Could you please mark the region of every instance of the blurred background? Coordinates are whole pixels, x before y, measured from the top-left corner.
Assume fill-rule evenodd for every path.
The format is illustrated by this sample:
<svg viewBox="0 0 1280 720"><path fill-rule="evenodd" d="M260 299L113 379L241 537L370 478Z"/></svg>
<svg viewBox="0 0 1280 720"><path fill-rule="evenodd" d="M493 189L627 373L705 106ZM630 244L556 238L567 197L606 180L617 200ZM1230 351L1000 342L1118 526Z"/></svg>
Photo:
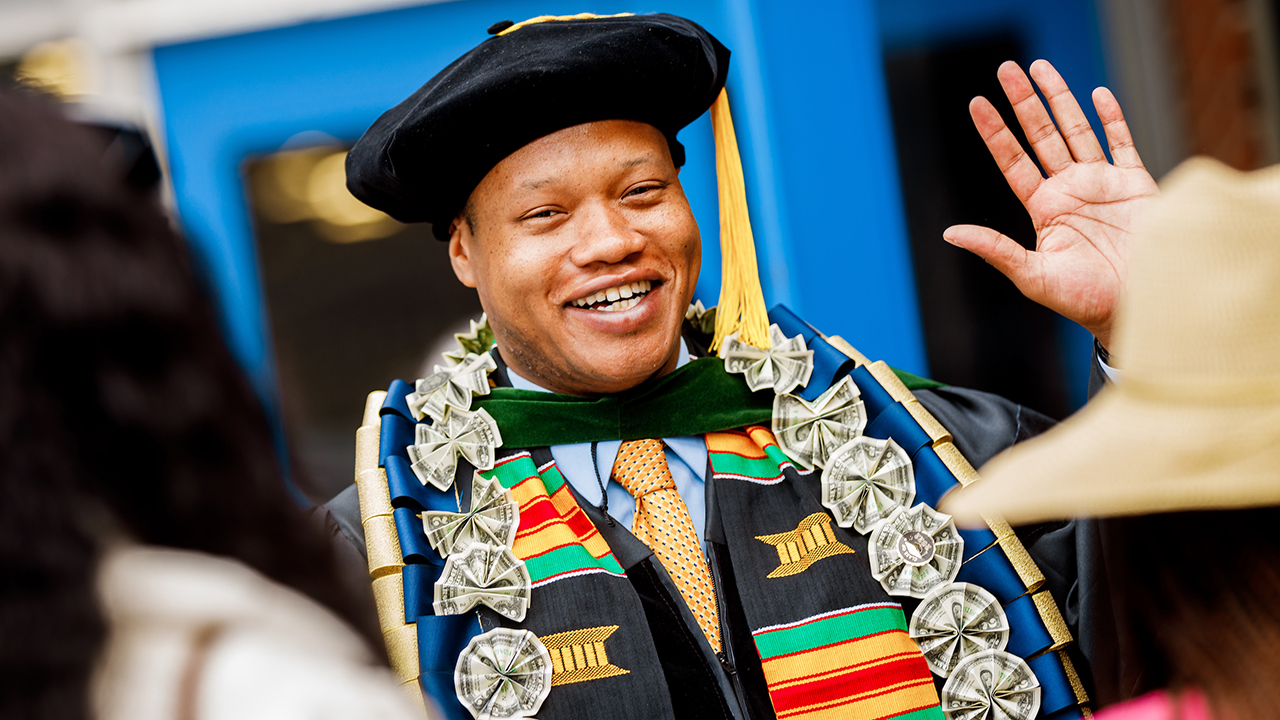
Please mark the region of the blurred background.
<svg viewBox="0 0 1280 720"><path fill-rule="evenodd" d="M82 118L141 127L150 134L165 174L164 190L216 300L229 342L276 421L300 502L322 502L350 483L364 395L394 378L419 378L481 310L474 294L455 282L444 252L425 226L404 226L354 200L343 187L344 153L374 119L486 36L489 24L547 14L669 11L695 19L734 51L729 84L767 300L786 304L827 334L840 334L871 358L948 383L996 392L1061 419L1083 403L1092 343L1086 332L1023 299L998 272L941 240L942 229L957 222L987 224L1031 245L1034 231L969 122L967 102L986 94L1014 122L994 75L1001 61L1052 60L1084 103L1095 86L1111 86L1126 111L1139 152L1157 179L1190 154L1208 154L1244 170L1280 160L1277 0L683 0L679 2L570 0L0 0L0 74L61 97ZM715 304L719 279L714 159L706 116L680 134L690 157L682 177L707 242L698 295L707 306Z"/></svg>

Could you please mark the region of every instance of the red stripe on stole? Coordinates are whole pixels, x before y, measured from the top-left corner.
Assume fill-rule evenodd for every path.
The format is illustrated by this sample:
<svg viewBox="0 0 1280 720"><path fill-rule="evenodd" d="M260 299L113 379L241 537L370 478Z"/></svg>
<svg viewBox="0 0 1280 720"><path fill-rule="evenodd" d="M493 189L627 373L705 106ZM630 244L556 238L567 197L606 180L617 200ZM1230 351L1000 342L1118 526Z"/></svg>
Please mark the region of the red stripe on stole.
<svg viewBox="0 0 1280 720"><path fill-rule="evenodd" d="M517 539L544 530L558 522L566 523L567 529L583 544L599 534L594 525L576 503L567 516L561 516L552 500L552 496L538 495L528 501L520 510L519 528ZM570 493L567 484L554 494Z"/></svg>
<svg viewBox="0 0 1280 720"><path fill-rule="evenodd" d="M584 543L599 533L594 525L580 508L575 507L565 519L570 529L580 541Z"/></svg>
<svg viewBox="0 0 1280 720"><path fill-rule="evenodd" d="M914 680L932 682L930 673L922 655L918 653L904 653L899 659L862 669L854 669L817 680L770 691L776 712L780 715L796 708L837 701L856 695L868 694L858 700L874 697L876 689Z"/></svg>
<svg viewBox="0 0 1280 720"><path fill-rule="evenodd" d="M535 497L526 504L520 508L520 516L519 520L520 534L524 534L525 529L543 526L548 520L560 519L559 515L549 498L543 494Z"/></svg>

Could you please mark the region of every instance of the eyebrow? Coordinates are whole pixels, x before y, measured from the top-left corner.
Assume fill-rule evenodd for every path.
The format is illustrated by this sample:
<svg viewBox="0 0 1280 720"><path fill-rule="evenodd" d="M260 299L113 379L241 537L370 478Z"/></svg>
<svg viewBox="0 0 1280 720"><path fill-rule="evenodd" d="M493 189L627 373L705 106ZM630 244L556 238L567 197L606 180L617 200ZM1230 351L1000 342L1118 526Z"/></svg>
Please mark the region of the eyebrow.
<svg viewBox="0 0 1280 720"><path fill-rule="evenodd" d="M645 153L645 154L620 163L617 167L621 170L627 170L640 165L657 161L657 156L652 153ZM527 180L523 182L519 186L521 190L537 190L557 182L559 178L549 177L544 178Z"/></svg>

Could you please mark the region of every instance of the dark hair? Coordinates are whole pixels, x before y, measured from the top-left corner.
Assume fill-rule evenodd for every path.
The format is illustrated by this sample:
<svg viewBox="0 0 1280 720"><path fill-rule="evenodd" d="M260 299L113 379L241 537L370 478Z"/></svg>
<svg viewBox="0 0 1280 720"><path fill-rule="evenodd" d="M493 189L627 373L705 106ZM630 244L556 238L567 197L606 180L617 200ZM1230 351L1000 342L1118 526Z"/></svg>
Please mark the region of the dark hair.
<svg viewBox="0 0 1280 720"><path fill-rule="evenodd" d="M1253 720L1280 715L1280 614L1280 544L1275 537L1280 524L1280 508L1271 507L1232 511L1199 511L1102 520L1108 576L1111 582L1123 671L1120 681L1124 697L1102 699L1116 701L1158 688L1200 691L1209 702L1215 717L1234 720Z"/></svg>
<svg viewBox="0 0 1280 720"><path fill-rule="evenodd" d="M128 185L86 131L65 120L50 102L0 89L0 569L0 716L44 719L89 717L89 676L104 641L105 627L95 588L95 569L105 539L117 534L140 543L197 550L234 558L352 618L358 616L339 582L329 541L287 495L268 420L257 398L223 342L210 304L199 286L184 246L156 202Z"/></svg>

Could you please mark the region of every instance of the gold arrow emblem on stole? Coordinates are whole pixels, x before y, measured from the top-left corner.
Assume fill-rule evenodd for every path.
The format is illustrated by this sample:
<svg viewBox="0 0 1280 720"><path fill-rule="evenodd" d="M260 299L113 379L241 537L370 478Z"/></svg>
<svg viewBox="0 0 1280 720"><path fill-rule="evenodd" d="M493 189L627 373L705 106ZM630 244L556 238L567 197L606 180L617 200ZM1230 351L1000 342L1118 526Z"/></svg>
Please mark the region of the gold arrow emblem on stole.
<svg viewBox="0 0 1280 720"><path fill-rule="evenodd" d="M804 518L795 530L781 533L755 537L759 540L775 547L779 555L780 566L768 574L767 578L783 577L803 572L818 560L840 554L855 554L853 549L838 541L831 526L831 517L825 513L819 512Z"/></svg>
<svg viewBox="0 0 1280 720"><path fill-rule="evenodd" d="M539 638L550 653L553 666L552 686L601 679L626 674L630 671L609 663L604 641L620 627L613 625L558 633Z"/></svg>

